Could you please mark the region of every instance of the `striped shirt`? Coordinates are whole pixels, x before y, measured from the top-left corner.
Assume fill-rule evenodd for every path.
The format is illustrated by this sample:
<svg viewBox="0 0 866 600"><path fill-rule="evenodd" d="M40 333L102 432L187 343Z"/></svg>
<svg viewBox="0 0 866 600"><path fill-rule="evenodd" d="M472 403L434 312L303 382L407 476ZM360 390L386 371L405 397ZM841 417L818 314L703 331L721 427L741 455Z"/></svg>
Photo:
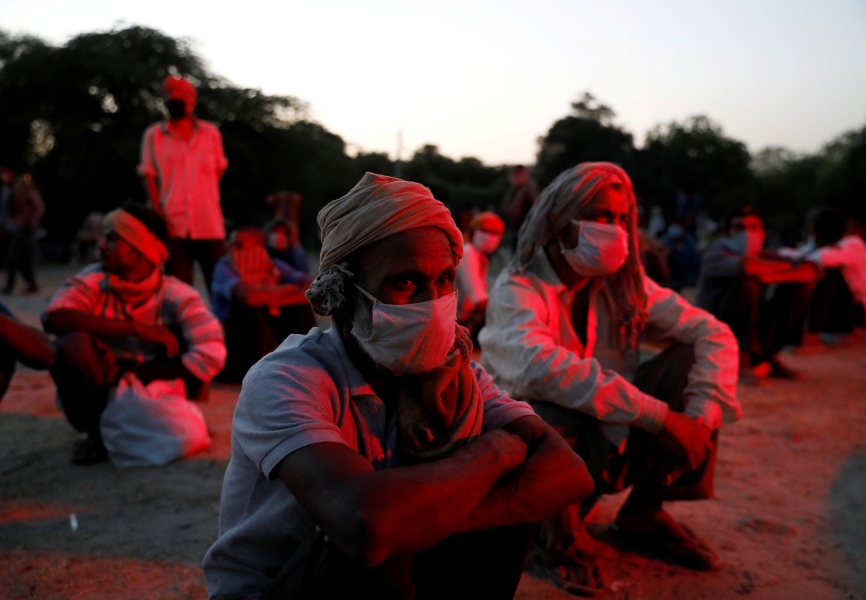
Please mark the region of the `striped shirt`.
<svg viewBox="0 0 866 600"><path fill-rule="evenodd" d="M179 332L185 342L180 345L185 349L180 361L194 376L203 381L210 381L222 368L225 362L226 352L222 327L195 289L172 276L164 276L156 291L137 304L124 301L108 286L108 277L99 264L92 264L67 280L63 287L51 298L45 314L62 309L76 310L107 319L132 320L152 326L163 326ZM118 359L145 363L154 359L160 347L156 344L144 342L132 336L122 337L107 337L103 340L112 348Z"/></svg>

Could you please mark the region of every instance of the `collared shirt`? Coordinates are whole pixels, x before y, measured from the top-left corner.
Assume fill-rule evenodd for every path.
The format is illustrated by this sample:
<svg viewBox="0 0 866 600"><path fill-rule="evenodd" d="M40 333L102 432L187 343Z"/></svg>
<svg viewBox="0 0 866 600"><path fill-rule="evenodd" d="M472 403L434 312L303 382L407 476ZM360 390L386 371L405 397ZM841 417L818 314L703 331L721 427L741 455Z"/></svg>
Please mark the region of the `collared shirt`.
<svg viewBox="0 0 866 600"><path fill-rule="evenodd" d="M141 147L141 160L137 171L142 176L156 178L159 186L160 202L165 212L171 236L179 238L204 239L225 239L225 227L220 203L219 180L228 163L224 153L221 134L215 125L206 121L196 119L192 137L188 142L174 135L169 129L166 120L152 125L144 132Z"/></svg>
<svg viewBox="0 0 866 600"><path fill-rule="evenodd" d="M273 352L254 365L244 380L232 425L232 452L224 480L220 511L218 539L206 554L203 564L210 598L228 598L257 597L289 558L293 547L314 532L314 522L277 476L276 468L282 460L296 450L316 443L331 442L345 445L361 454L378 470L406 464L397 444L397 422L352 362L335 326L326 331L315 328L306 335L291 335ZM503 427L515 419L535 413L527 404L513 400L493 384L491 379L479 366L473 365L484 405L482 431Z"/></svg>
<svg viewBox="0 0 866 600"><path fill-rule="evenodd" d="M222 327L194 288L170 276L164 276L156 291L138 304L126 302L110 289L107 276L99 264L93 264L67 280L51 299L45 312L63 309L72 309L103 318L135 321L151 326L161 326L180 331L186 347L180 361L194 376L203 381L209 381L224 367L226 352ZM120 359L144 363L154 359L160 347L131 336L123 337L110 336L103 339Z"/></svg>
<svg viewBox="0 0 866 600"><path fill-rule="evenodd" d="M598 277L591 282L586 344L582 343L571 323L572 294L558 276L541 248L533 263L520 274L503 271L491 290L485 326L479 334L483 364L499 386L516 398L546 401L585 413L603 422L607 439L621 448L630 425L657 432L661 427L668 412L666 404L638 390L631 382L638 366L639 352L622 350L615 339L618 322L614 300ZM735 396L738 371L738 345L729 328L706 312L691 305L674 292L644 276L644 287L647 293L648 320L641 341L686 343L694 345L695 359L684 394L687 415L701 420L712 430L741 417L741 407Z"/></svg>
<svg viewBox="0 0 866 600"><path fill-rule="evenodd" d="M464 255L456 269L455 282L459 299L459 307L458 314L463 311L468 311L488 299L488 287L487 278L489 259L471 243L464 243Z"/></svg>
<svg viewBox="0 0 866 600"><path fill-rule="evenodd" d="M230 315L234 300L233 291L236 286L241 283L241 276L233 266L229 255L221 259L215 266L211 284L212 300L212 310L221 323L225 323ZM279 272L279 284L286 284L305 285L312 281L309 275L293 268L281 260L275 258L273 261Z"/></svg>
<svg viewBox="0 0 866 600"><path fill-rule="evenodd" d="M816 249L805 258L817 263L826 268L840 268L843 277L857 302L866 307L866 242L860 237L856 235L846 235L833 246L827 246Z"/></svg>

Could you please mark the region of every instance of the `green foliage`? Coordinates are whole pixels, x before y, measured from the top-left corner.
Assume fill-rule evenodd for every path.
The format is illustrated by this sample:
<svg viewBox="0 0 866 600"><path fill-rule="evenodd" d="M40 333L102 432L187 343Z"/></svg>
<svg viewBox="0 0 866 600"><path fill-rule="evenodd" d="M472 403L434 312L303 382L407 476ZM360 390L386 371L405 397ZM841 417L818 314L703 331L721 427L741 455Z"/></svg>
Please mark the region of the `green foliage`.
<svg viewBox="0 0 866 600"><path fill-rule="evenodd" d="M631 134L612 124L615 114L611 108L597 102L595 98L587 92L582 95L580 99L572 104L573 114L556 121L546 134L538 139L538 150L534 174L536 180L541 187L546 186L561 172L579 163L589 161L608 161L618 164L631 173L635 168L633 138Z"/></svg>

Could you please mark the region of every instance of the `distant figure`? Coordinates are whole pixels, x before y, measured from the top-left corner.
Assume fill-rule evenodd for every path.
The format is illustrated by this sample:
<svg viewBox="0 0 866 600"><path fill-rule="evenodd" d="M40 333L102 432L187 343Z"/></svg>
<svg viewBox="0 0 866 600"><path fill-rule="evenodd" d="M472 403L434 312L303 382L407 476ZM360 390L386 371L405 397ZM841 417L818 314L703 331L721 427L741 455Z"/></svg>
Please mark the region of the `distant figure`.
<svg viewBox="0 0 866 600"><path fill-rule="evenodd" d="M805 346L820 346L820 333L850 334L858 327L866 326L864 311L866 307L866 242L852 231L856 228L856 222L850 221L846 231L845 219L841 213L831 208L822 208L811 215L807 227L814 236L815 248L805 257L820 267L820 276L811 300Z"/></svg>
<svg viewBox="0 0 866 600"><path fill-rule="evenodd" d="M154 380L183 380L187 398L201 397L211 380L223 367L226 354L222 329L195 289L171 276L162 275L162 266L168 255L166 245L168 234L165 222L159 214L138 204L129 203L105 216L105 238L101 246L101 263L90 265L67 281L51 300L41 319L46 332L56 335L57 360L51 369L60 404L70 424L76 429L87 434L87 438L75 444L71 459L74 464L88 464L105 460L109 457L100 432L100 417L107 405L110 393L127 373L132 373L145 385Z"/></svg>
<svg viewBox="0 0 866 600"><path fill-rule="evenodd" d="M666 223L661 208L657 205L652 205L650 208L650 212L647 219L646 228L646 233L651 237L658 237L666 230Z"/></svg>
<svg viewBox="0 0 866 600"><path fill-rule="evenodd" d="M678 223L680 223L685 231L695 236L697 235L698 218L702 207L702 202L694 182L686 182L682 186L677 196L675 205L676 211L675 218Z"/></svg>
<svg viewBox="0 0 866 600"><path fill-rule="evenodd" d="M221 134L215 125L197 118L194 114L197 96L196 90L190 82L180 76L168 76L163 84L162 97L171 118L149 126L143 135L138 172L144 179L148 197L153 208L167 220L170 237L166 273L192 285L194 261L200 265L208 289L215 264L225 253L225 226L220 202L219 181L228 165L224 152Z"/></svg>
<svg viewBox="0 0 866 600"><path fill-rule="evenodd" d="M304 295L312 279L305 273L294 269L280 259L272 259L266 251L264 233L256 227L242 227L233 233L229 242L229 253L218 262L213 275L212 286L213 311L224 327L228 355L225 367L218 377L220 381L239 383L251 366L274 349L292 333L305 334L316 324L312 310Z"/></svg>
<svg viewBox="0 0 866 600"><path fill-rule="evenodd" d="M662 240L668 249L668 263L670 274L670 287L677 291L697 284L700 272L701 256L698 247L698 240L694 234L686 229L682 224L675 222L669 226L667 232L663 235Z"/></svg>
<svg viewBox="0 0 866 600"><path fill-rule="evenodd" d="M14 288L18 271L27 284L24 294L38 293L39 287L35 279L34 264L36 245L36 231L45 212L45 205L38 188L29 173L25 173L16 181L7 205L7 213L5 223L9 238L9 242L6 259L6 283L4 289L4 294L10 294Z"/></svg>
<svg viewBox="0 0 866 600"><path fill-rule="evenodd" d="M482 212L470 221L468 233L471 240L464 243L464 259L457 265L455 282L458 293L458 322L469 330L473 344L477 344L477 333L484 324L488 298L488 271L490 256L498 247L505 229L504 221L493 212Z"/></svg>
<svg viewBox="0 0 866 600"><path fill-rule="evenodd" d="M776 253L762 250L766 235L762 218L753 207L740 207L730 212L723 223L725 237L707 247L703 255L696 304L730 325L739 342L741 375L746 382L756 377L768 376L795 380L799 375L781 362L778 355L785 345L800 345L816 273L814 266L809 263L793 262Z"/></svg>
<svg viewBox="0 0 866 600"><path fill-rule="evenodd" d="M6 226L6 222L8 218L8 206L12 195L12 191L17 177L14 169L8 165L4 164L0 164L0 262L5 262L8 245L8 231Z"/></svg>
<svg viewBox="0 0 866 600"><path fill-rule="evenodd" d="M0 401L8 389L15 370L16 362L20 362L33 369L49 369L55 362L55 351L50 338L41 331L26 325L16 320L6 306L0 302Z"/></svg>
<svg viewBox="0 0 866 600"><path fill-rule="evenodd" d="M284 219L297 224L300 212L300 207L303 200L301 194L291 191L283 190L276 193L266 196L266 204L272 207L273 210L272 219Z"/></svg>
<svg viewBox="0 0 866 600"><path fill-rule="evenodd" d="M99 212L91 212L85 219L81 227L76 234L75 239L75 256L80 264L88 264L99 260L99 248L104 236L103 214Z"/></svg>
<svg viewBox="0 0 866 600"><path fill-rule="evenodd" d="M283 261L295 270L306 274L310 273L309 259L304 248L301 244L298 228L294 222L284 218L278 218L269 222L265 227L265 234L267 238L267 251L273 258Z"/></svg>
<svg viewBox="0 0 866 600"><path fill-rule="evenodd" d="M538 192L536 184L530 175L530 171L524 165L516 165L510 171L510 184L502 203L502 211L506 225L506 229L513 238L513 245L516 245L518 231L537 198Z"/></svg>

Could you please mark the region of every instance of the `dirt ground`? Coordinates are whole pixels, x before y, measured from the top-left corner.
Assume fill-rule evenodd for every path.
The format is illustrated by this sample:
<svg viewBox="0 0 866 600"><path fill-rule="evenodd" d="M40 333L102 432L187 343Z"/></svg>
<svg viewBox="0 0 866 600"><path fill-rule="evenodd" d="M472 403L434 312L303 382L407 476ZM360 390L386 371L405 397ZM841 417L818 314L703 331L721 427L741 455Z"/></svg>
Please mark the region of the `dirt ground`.
<svg viewBox="0 0 866 600"><path fill-rule="evenodd" d="M702 535L722 557L725 565L715 573L696 573L623 546L609 533L600 534L599 557L611 583L607 599L731 598L776 599L800 598L866 600L866 345L862 342L809 356L785 355L786 362L806 376L799 382L765 380L755 386L739 386L745 417L722 432L714 500L669 505L670 511ZM123 470L106 463L80 468L69 464L70 445L79 437L54 406L54 389L48 374L21 368L0 407L0 598L77 599L198 599L207 596L199 563L216 534L219 494L230 445L230 421L239 388L216 385L203 409L213 436L213 446L196 457L161 468ZM37 297L8 296L3 299L17 316L35 325L49 293L74 269L55 267L40 272L45 292ZM516 597L522 600L571 598L526 574ZM601 530L613 518L624 497L605 497L594 517Z"/></svg>

